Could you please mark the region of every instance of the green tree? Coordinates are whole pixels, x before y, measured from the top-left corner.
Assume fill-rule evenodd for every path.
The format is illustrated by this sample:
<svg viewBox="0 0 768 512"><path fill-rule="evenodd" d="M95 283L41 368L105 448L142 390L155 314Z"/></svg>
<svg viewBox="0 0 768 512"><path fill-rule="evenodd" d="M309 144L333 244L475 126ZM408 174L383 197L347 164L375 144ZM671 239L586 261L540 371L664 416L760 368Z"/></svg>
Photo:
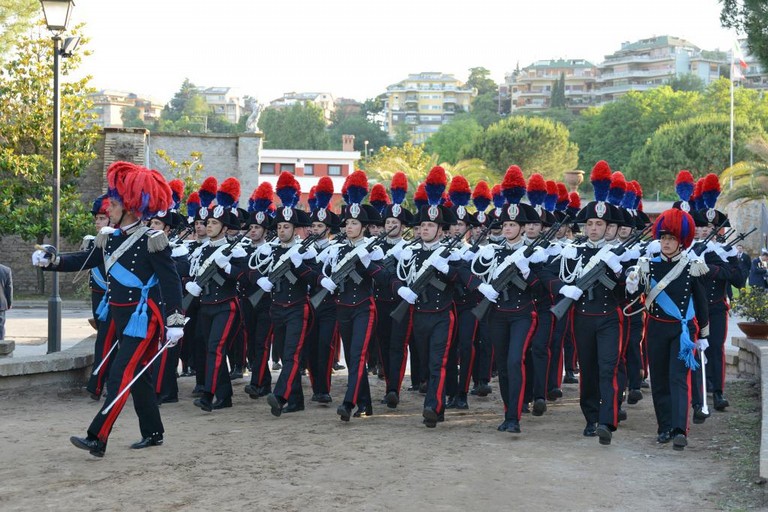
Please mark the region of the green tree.
<svg viewBox="0 0 768 512"><path fill-rule="evenodd" d="M362 115L359 114L346 117L338 122L334 122L329 128L330 144L330 149L340 150L342 147L342 134L350 134L355 136L355 143L356 149L363 151L365 147L364 141L369 141L368 147L369 151L375 151L383 146L391 144L388 136L377 123L370 121Z"/></svg>
<svg viewBox="0 0 768 512"><path fill-rule="evenodd" d="M731 167L725 170L721 176L722 185L733 183L725 197L729 201L744 199L748 200L765 200L768 196L768 141L759 137L746 144L747 159L736 163Z"/></svg>
<svg viewBox="0 0 768 512"><path fill-rule="evenodd" d="M758 58L764 66L768 67L768 29L768 3L764 0L719 0L722 5L720 20L723 27L734 29L747 36L747 46L750 53Z"/></svg>
<svg viewBox="0 0 768 512"><path fill-rule="evenodd" d="M392 142L393 147L401 147L410 142L412 133L412 130L410 126L406 124L399 124L395 126L395 135Z"/></svg>
<svg viewBox="0 0 768 512"><path fill-rule="evenodd" d="M121 112L121 117L124 127L129 128L146 128L146 125L142 119L143 115L141 109L137 107L124 107Z"/></svg>
<svg viewBox="0 0 768 512"><path fill-rule="evenodd" d="M459 155L461 150L472 143L475 138L483 133L483 128L478 124L476 120L465 115L458 117L451 122L441 126L439 130L428 139L425 144L425 151L436 154L441 162L447 162L451 164L456 164L459 160Z"/></svg>
<svg viewBox="0 0 768 512"><path fill-rule="evenodd" d="M730 130L730 121L728 116L709 114L677 122L667 123L659 128L640 150L633 153L631 160L623 170L628 178L640 180L648 196L658 190L665 198L674 198L674 178L679 169L688 169L695 175L703 175L711 172L719 174L729 166ZM734 157L737 162L748 158L747 143L757 137L765 138L765 132L759 124L742 119L737 119L735 124Z"/></svg>
<svg viewBox="0 0 768 512"><path fill-rule="evenodd" d="M546 118L556 122L559 122L563 124L571 131L572 127L579 122L581 118L578 114L575 114L570 110L566 108L550 108L536 112L525 112L516 115L537 118Z"/></svg>
<svg viewBox="0 0 768 512"><path fill-rule="evenodd" d="M191 152L188 159L177 162L170 157L165 150L159 149L154 152L164 163L167 167L165 175L171 174L173 179L181 179L185 185L184 196L187 197L193 192L198 190L203 180L204 165L202 161L202 152ZM182 204L180 209L182 213L186 214L186 204Z"/></svg>
<svg viewBox="0 0 768 512"><path fill-rule="evenodd" d="M475 186L479 180L484 180L493 186L494 184L499 183L503 180L504 172L489 168L481 159L465 159L452 164L448 162L439 163L451 178L455 176L460 175L467 179L471 186Z"/></svg>
<svg viewBox="0 0 768 512"><path fill-rule="evenodd" d="M411 199L419 183L423 181L432 167L437 164L437 159L425 151L422 145L415 145L407 141L402 147L382 147L372 158L365 162L364 167L372 184L381 183L388 186L395 173L399 171L404 172L409 182L407 198L405 204L407 208L412 206Z"/></svg>
<svg viewBox="0 0 768 512"><path fill-rule="evenodd" d="M704 92L705 84L703 80L697 75L690 73L678 75L669 81L668 84L672 89L674 91L685 91Z"/></svg>
<svg viewBox="0 0 768 512"><path fill-rule="evenodd" d="M0 64L4 61L12 48L16 45L17 39L23 34L27 32L42 15L39 1L35 0L3 0L0 4Z"/></svg>
<svg viewBox="0 0 768 512"><path fill-rule="evenodd" d="M484 93L474 98L472 102L472 108L470 113L471 117L475 119L479 125L485 128L498 121L502 118L498 113L498 96L494 93Z"/></svg>
<svg viewBox="0 0 768 512"><path fill-rule="evenodd" d="M20 235L23 239L40 243L52 232L52 141L53 109L52 72L53 52L52 45L45 29L41 28L18 37L13 49L14 59L7 61L0 69L0 180L0 235ZM83 57L87 55L87 39L83 39L77 53L61 62L61 182L61 232L62 237L75 241L83 236L91 227L92 221L88 212L92 198L82 199L77 189L78 180L83 172L96 156L93 149L98 136L98 127L93 124L96 116L88 110L93 106L87 95L94 90L88 87L89 76L75 81L70 77L77 69ZM40 273L38 288L42 294L44 282ZM81 26L70 31L75 36L80 34Z"/></svg>
<svg viewBox="0 0 768 512"><path fill-rule="evenodd" d="M565 85L565 74L566 73L562 72L559 78L555 82L551 93L550 108L558 109L565 108L566 104Z"/></svg>
<svg viewBox="0 0 768 512"><path fill-rule="evenodd" d="M758 90L741 87L736 87L734 91L734 115L738 118L743 118L751 122L756 122L768 128L768 95L762 94ZM730 81L723 77L709 84L698 107L698 113L703 114L715 114L730 115Z"/></svg>
<svg viewBox="0 0 768 512"><path fill-rule="evenodd" d="M187 78L185 78L179 90L165 107L161 115L162 119L168 121L177 121L183 116L187 116L196 114L201 110L200 101L205 102L194 84ZM207 107L203 109L207 114Z"/></svg>
<svg viewBox="0 0 768 512"><path fill-rule="evenodd" d="M478 92L478 95L490 94L495 95L498 91L498 87L495 81L490 76L490 71L483 67L474 67L469 69L469 77L466 83L466 86L476 88Z"/></svg>
<svg viewBox="0 0 768 512"><path fill-rule="evenodd" d="M265 135L264 147L270 149L294 149L325 150L329 149L329 138L322 109L310 103L305 105L297 103L289 107L280 109L268 108L260 116L259 125Z"/></svg>
<svg viewBox="0 0 768 512"><path fill-rule="evenodd" d="M461 152L461 158L480 158L492 169L502 171L512 164L517 164L527 173L538 172L551 179L560 177L564 171L574 169L578 160L578 146L569 140L569 130L563 125L550 120L518 116L513 116L492 125L480 136L476 138L468 149Z"/></svg>

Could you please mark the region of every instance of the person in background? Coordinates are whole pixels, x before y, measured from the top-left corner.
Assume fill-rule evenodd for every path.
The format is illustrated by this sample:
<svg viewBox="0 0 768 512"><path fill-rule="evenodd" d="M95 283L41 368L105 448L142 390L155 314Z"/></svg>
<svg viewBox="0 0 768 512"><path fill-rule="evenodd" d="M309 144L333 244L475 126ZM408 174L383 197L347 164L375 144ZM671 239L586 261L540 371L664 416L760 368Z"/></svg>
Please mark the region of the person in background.
<svg viewBox="0 0 768 512"><path fill-rule="evenodd" d="M738 244L736 247L737 253L737 258L742 271L742 275L748 276L750 272L751 266L751 259L748 253L745 252L742 244Z"/></svg>
<svg viewBox="0 0 768 512"><path fill-rule="evenodd" d="M768 288L768 284L765 279L768 275L768 249L763 248L761 252L760 256L752 261L748 279L748 285L763 288Z"/></svg>
<svg viewBox="0 0 768 512"><path fill-rule="evenodd" d="M6 310L11 309L13 297L12 272L10 268L4 265L0 264L0 340L5 339L5 322Z"/></svg>

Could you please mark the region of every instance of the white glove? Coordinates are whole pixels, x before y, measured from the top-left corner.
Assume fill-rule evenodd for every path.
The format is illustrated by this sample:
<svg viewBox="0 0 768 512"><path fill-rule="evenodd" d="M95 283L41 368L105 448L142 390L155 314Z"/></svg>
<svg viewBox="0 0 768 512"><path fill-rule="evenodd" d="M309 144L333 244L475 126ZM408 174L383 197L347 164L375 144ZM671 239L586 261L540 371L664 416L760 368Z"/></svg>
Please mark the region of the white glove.
<svg viewBox="0 0 768 512"><path fill-rule="evenodd" d="M604 256L604 260L609 268L616 273L620 273L622 270L621 258L612 251L608 251Z"/></svg>
<svg viewBox="0 0 768 512"><path fill-rule="evenodd" d="M272 251L272 245L268 243L264 243L259 247L258 252L259 256L265 257L270 255Z"/></svg>
<svg viewBox="0 0 768 512"><path fill-rule="evenodd" d="M581 289L575 286L571 285L565 285L560 289L559 293L564 296L571 299L576 300L580 298L583 293Z"/></svg>
<svg viewBox="0 0 768 512"><path fill-rule="evenodd" d="M167 334L166 338L168 343L169 348L176 346L180 340L183 336L184 332L182 327L167 327Z"/></svg>
<svg viewBox="0 0 768 512"><path fill-rule="evenodd" d="M243 247L239 245L237 245L231 252L231 257L234 258L245 258L247 255L247 253Z"/></svg>
<svg viewBox="0 0 768 512"><path fill-rule="evenodd" d="M636 270L632 270L628 275L626 281L626 291L630 294L636 293L639 288L639 280L640 282L639 274Z"/></svg>
<svg viewBox="0 0 768 512"><path fill-rule="evenodd" d="M688 253L688 257L689 259L692 263L696 262L700 262L702 264L706 264L704 254L703 252L701 255L697 255L696 252L691 249Z"/></svg>
<svg viewBox="0 0 768 512"><path fill-rule="evenodd" d="M474 260L477 254L469 250L468 250L463 253L462 258L465 262L470 262Z"/></svg>
<svg viewBox="0 0 768 512"><path fill-rule="evenodd" d="M515 265L517 266L520 271L521 276L526 280L530 272L529 263L528 259L522 257L515 261Z"/></svg>
<svg viewBox="0 0 768 512"><path fill-rule="evenodd" d="M272 291L273 287L273 283L266 277L262 277L257 280L256 284L263 290L268 293Z"/></svg>
<svg viewBox="0 0 768 512"><path fill-rule="evenodd" d="M330 293L334 293L337 287L333 280L332 279L328 277L324 277L321 281L320 283L322 287L329 291Z"/></svg>
<svg viewBox="0 0 768 512"><path fill-rule="evenodd" d="M563 249L561 253L562 258L567 259L574 259L578 256L578 252L577 248L573 245L568 245L563 248Z"/></svg>
<svg viewBox="0 0 768 512"><path fill-rule="evenodd" d="M530 256L529 261L535 264L545 262L548 258L549 255L545 249L541 247L536 247L532 255Z"/></svg>
<svg viewBox="0 0 768 512"><path fill-rule="evenodd" d="M406 262L413 258L413 251L411 247L407 247L401 250L398 260Z"/></svg>
<svg viewBox="0 0 768 512"><path fill-rule="evenodd" d="M190 294L196 297L200 296L202 292L202 288L195 282L194 281L190 281L186 283L185 288Z"/></svg>
<svg viewBox="0 0 768 512"><path fill-rule="evenodd" d="M436 254L430 258L432 266L439 272L443 274L447 274L449 272L449 268L448 259Z"/></svg>
<svg viewBox="0 0 768 512"><path fill-rule="evenodd" d="M318 255L317 251L314 247L310 246L302 255L304 260L311 260L315 259Z"/></svg>
<svg viewBox="0 0 768 512"><path fill-rule="evenodd" d="M645 257L651 257L659 253L661 249L660 242L659 240L652 240L647 246L645 252Z"/></svg>
<svg viewBox="0 0 768 512"><path fill-rule="evenodd" d="M546 250L546 254L550 257L555 257L559 255L562 251L563 250L563 246L561 244L557 243L552 243Z"/></svg>
<svg viewBox="0 0 768 512"><path fill-rule="evenodd" d="M360 255L359 258L360 261L365 268L368 268L372 260L371 257L371 253L366 250L363 250Z"/></svg>
<svg viewBox="0 0 768 512"><path fill-rule="evenodd" d="M494 246L490 244L484 246L480 249L478 253L478 257L482 259L487 261L493 259L495 256L496 250Z"/></svg>
<svg viewBox="0 0 768 512"><path fill-rule="evenodd" d="M32 253L32 265L45 268L51 264L51 259L49 258L49 254L41 250L37 250Z"/></svg>
<svg viewBox="0 0 768 512"><path fill-rule="evenodd" d="M639 250L635 249L629 249L624 252L620 258L620 262L624 263L637 259L641 256Z"/></svg>
<svg viewBox="0 0 768 512"><path fill-rule="evenodd" d="M702 352L706 350L709 346L708 340L705 338L701 338L696 341L695 346L697 350Z"/></svg>
<svg viewBox="0 0 768 512"><path fill-rule="evenodd" d="M483 283L478 286L478 291L484 295L489 301L495 303L499 296L499 292L494 289L489 283Z"/></svg>
<svg viewBox="0 0 768 512"><path fill-rule="evenodd" d="M228 255L220 254L216 256L214 260L217 266L222 269L226 270L227 266L231 266L229 262L232 255Z"/></svg>
<svg viewBox="0 0 768 512"><path fill-rule="evenodd" d="M418 298L417 294L409 288L404 286L404 287L399 288L397 292L400 297L407 302L411 304L415 304L415 303Z"/></svg>
<svg viewBox="0 0 768 512"><path fill-rule="evenodd" d="M302 254L297 251L290 253L290 259L292 264L295 268L299 268L302 264L304 257L303 259L303 254Z"/></svg>
<svg viewBox="0 0 768 512"><path fill-rule="evenodd" d="M370 255L371 261L379 261L383 259L384 258L384 254L383 249L379 246L377 246L374 250L370 252Z"/></svg>
<svg viewBox="0 0 768 512"><path fill-rule="evenodd" d="M188 255L189 251L186 245L180 245L173 248L171 254L172 258L176 258Z"/></svg>
<svg viewBox="0 0 768 512"><path fill-rule="evenodd" d="M395 245L387 252L387 256L392 255L394 259L399 260L401 256L403 251L404 245L400 243L399 243Z"/></svg>

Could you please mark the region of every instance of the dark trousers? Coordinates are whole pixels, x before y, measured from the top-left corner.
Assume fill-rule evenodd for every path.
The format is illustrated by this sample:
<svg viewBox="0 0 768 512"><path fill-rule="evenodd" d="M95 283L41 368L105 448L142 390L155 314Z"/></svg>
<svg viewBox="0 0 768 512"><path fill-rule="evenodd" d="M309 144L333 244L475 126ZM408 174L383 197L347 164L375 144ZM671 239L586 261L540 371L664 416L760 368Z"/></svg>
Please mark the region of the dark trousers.
<svg viewBox="0 0 768 512"><path fill-rule="evenodd" d="M128 399L129 393L124 393L106 415L101 412L112 403L115 398L147 363L155 353L159 342L164 336L163 327L158 317L159 312L151 299L148 303L148 329L146 337L142 339L124 335L123 331L136 307L118 307L110 306L115 327L121 338L120 344L114 357L107 381L107 395L101 409L88 427L88 436L106 443L116 420ZM139 421L139 425L142 438L155 434L162 434L164 430L154 392L152 372L148 370L131 386L130 392Z"/></svg>
<svg viewBox="0 0 768 512"><path fill-rule="evenodd" d="M5 338L5 332L6 314L6 310L0 310L0 340L4 340Z"/></svg>
<svg viewBox="0 0 768 512"><path fill-rule="evenodd" d="M658 433L672 430L687 435L689 411L691 404L691 373L683 361L679 359L681 326L679 322L662 322L649 315L647 324L648 350L653 403L658 426ZM692 337L696 331L696 325L690 321L689 326Z"/></svg>
<svg viewBox="0 0 768 512"><path fill-rule="evenodd" d="M166 349L160 357L155 360L153 371L155 378L155 390L157 397L161 399L178 397L178 392L177 371L181 346L176 344L176 346Z"/></svg>
<svg viewBox="0 0 768 512"><path fill-rule="evenodd" d="M494 353L498 374L499 385L504 405L506 420L515 420L519 421L523 404L526 374L525 367L525 354L536 328L537 316L533 309L527 312L513 313L506 311L500 311L494 308L489 314L488 324L490 337L493 341Z"/></svg>
<svg viewBox="0 0 768 512"><path fill-rule="evenodd" d="M188 320L184 327L184 336L181 342L180 357L184 371L190 368L196 369L194 355L197 319L197 314L199 307L199 301L193 301L189 308L185 313Z"/></svg>
<svg viewBox="0 0 768 512"><path fill-rule="evenodd" d="M492 372L491 368L493 355L493 345L490 338L488 328L488 315L482 320L478 321L477 329L477 333L474 340L475 356L474 366L472 369L472 376L475 384L491 382Z"/></svg>
<svg viewBox="0 0 768 512"><path fill-rule="evenodd" d="M204 335L207 349L204 391L212 394L221 400L232 397L233 392L227 364L227 351L239 322L239 309L236 300L229 300L218 304L201 304L198 319L198 326L206 331Z"/></svg>
<svg viewBox="0 0 768 512"><path fill-rule="evenodd" d="M228 348L228 359L231 367L238 366L241 370L245 367L247 352L247 344L248 334L245 324L241 321L239 321L233 334L230 346Z"/></svg>
<svg viewBox="0 0 768 512"><path fill-rule="evenodd" d="M375 301L377 312L377 317L380 321L376 322L375 337L378 343L371 345L371 350L378 349L377 359L381 367L386 382L388 383L390 379L391 369L390 351L391 339L394 329L393 325L395 322L390 315L396 305L394 301L385 301ZM373 365L371 357L369 356L369 364Z"/></svg>
<svg viewBox="0 0 768 512"><path fill-rule="evenodd" d="M555 319L550 342L550 359L548 373L547 391L562 387L563 368L564 362L563 349L565 334L567 330L568 320L567 315L559 319Z"/></svg>
<svg viewBox="0 0 768 512"><path fill-rule="evenodd" d="M337 306L337 317L339 333L344 349L348 373L348 382L344 402L353 405L367 405L372 404L368 376L366 368L367 355L375 329L376 321L376 309L373 297L355 306Z"/></svg>
<svg viewBox="0 0 768 512"><path fill-rule="evenodd" d="M705 355L707 360L706 369L706 377L708 389L711 386L710 392L723 392L725 381L725 344L727 336L728 319L727 310L721 308L709 310L709 333L708 340L709 346L705 351Z"/></svg>
<svg viewBox="0 0 768 512"><path fill-rule="evenodd" d="M405 373L408 347L411 343L413 326L413 308L410 308L403 321L396 321L389 316L397 303L388 303L390 309L385 308L377 311L377 315L381 320L377 324L389 323L390 336L386 352L382 351L382 357L385 362L386 392L393 391L399 395Z"/></svg>
<svg viewBox="0 0 768 512"><path fill-rule="evenodd" d="M555 324L555 318L548 308L537 309L537 325L528 348L525 362L526 366L526 402L537 399L545 399L547 390L548 374L550 363L550 339L552 338Z"/></svg>
<svg viewBox="0 0 768 512"><path fill-rule="evenodd" d="M110 367L118 349L116 349L110 354L114 344L118 342L116 338L115 325L110 311L105 321L97 321L97 336L95 344L93 370L95 370L109 353L109 360L103 364L95 375L91 373L86 389L90 393L97 395L101 395L106 381L110 371Z"/></svg>
<svg viewBox="0 0 768 512"><path fill-rule="evenodd" d="M272 326L269 309L265 307L254 309L247 300L243 302L246 303L247 312L245 316L247 324L246 328L248 335L248 356L251 366L251 376L250 385L256 387L265 387L271 389L272 378L269 366L270 350L272 343Z"/></svg>
<svg viewBox="0 0 768 512"><path fill-rule="evenodd" d="M618 422L618 397L619 393L617 376L622 332L622 320L620 310L617 308L606 315L587 315L576 312L573 316L573 336L576 342L580 372L580 404L583 415L588 423L598 423L606 425L611 429L615 429Z"/></svg>
<svg viewBox="0 0 768 512"><path fill-rule="evenodd" d="M627 372L627 382L629 390L640 389L643 377L644 371L642 349L642 344L644 324L644 313L639 313L629 317L625 324L627 332L626 366Z"/></svg>
<svg viewBox="0 0 768 512"><path fill-rule="evenodd" d="M563 353L565 370L573 372L578 368L578 363L577 359L576 346L573 330L567 326L565 327L563 338ZM572 317L574 313L573 308L569 313L570 316L568 321L569 325L573 322Z"/></svg>
<svg viewBox="0 0 768 512"><path fill-rule="evenodd" d="M306 350L308 362L308 367L313 393L318 394L326 394L330 393L332 366L334 361L332 355L335 339L338 335L336 316L336 305L332 303L322 304L315 313L314 320L308 339Z"/></svg>
<svg viewBox="0 0 768 512"><path fill-rule="evenodd" d="M446 390L445 385L447 361L453 332L455 328L456 315L452 306L442 311L436 312L427 312L413 311L413 340L421 359L427 362L427 372L422 378L427 378L427 391L423 407L430 407L440 415L444 410Z"/></svg>
<svg viewBox="0 0 768 512"><path fill-rule="evenodd" d="M457 306L457 326L449 353L447 372L446 392L448 396L464 395L468 393L470 379L475 357L475 338L477 337L478 323L476 316L471 311L476 304L470 303Z"/></svg>
<svg viewBox="0 0 768 512"><path fill-rule="evenodd" d="M312 321L311 309L308 300L287 307L273 303L270 310L273 332L273 361L275 356L275 351L278 345L283 346L281 357L283 365L274 388L274 394L285 402L289 400L297 405L303 403L304 399L300 374L301 356Z"/></svg>

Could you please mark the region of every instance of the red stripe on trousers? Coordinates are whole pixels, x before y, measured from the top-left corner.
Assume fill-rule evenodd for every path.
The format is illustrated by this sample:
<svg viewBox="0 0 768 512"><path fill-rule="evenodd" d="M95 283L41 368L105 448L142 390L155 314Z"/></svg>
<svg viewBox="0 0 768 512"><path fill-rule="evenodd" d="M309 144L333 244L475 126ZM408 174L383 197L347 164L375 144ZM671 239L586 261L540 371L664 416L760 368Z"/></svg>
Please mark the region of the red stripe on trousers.
<svg viewBox="0 0 768 512"><path fill-rule="evenodd" d="M286 385L286 390L283 397L286 401L289 399L293 382L299 370L301 353L308 328L309 318L310 320L309 304L307 301L303 307L302 328L298 343L293 355L293 366Z"/></svg>
<svg viewBox="0 0 768 512"><path fill-rule="evenodd" d="M624 326L623 315L621 308L617 307L616 312L618 317L619 327L619 335L618 340L619 344L618 357L614 365L612 383L614 392L613 403L613 426L618 425L618 412L619 408L618 401L619 397L618 382L618 372L619 362L621 358L621 345L623 337L623 332ZM599 372L599 365L598 370Z"/></svg>
<svg viewBox="0 0 768 512"><path fill-rule="evenodd" d="M399 394L404 377L407 364L408 355L408 347L409 341L412 335L413 323L413 308L409 306L408 321L405 335L403 338L402 351L403 355L399 372L399 379L396 388L396 392Z"/></svg>
<svg viewBox="0 0 768 512"><path fill-rule="evenodd" d="M453 336L451 333L453 332L455 321L455 310L452 308L449 312L449 318L448 337L441 365L440 373L436 395L437 407L436 413L443 410L443 394L446 372L446 367Z"/></svg>
<svg viewBox="0 0 768 512"><path fill-rule="evenodd" d="M261 386L270 358L270 350L273 340L273 330L271 324L268 332L264 340L264 355L262 358L259 370L257 382L259 386Z"/></svg>
<svg viewBox="0 0 768 512"><path fill-rule="evenodd" d="M467 377L465 380L465 385L463 391L464 394L467 394L469 389L469 384L471 380L476 354L475 346L474 342L476 337L479 326L479 321L475 321L474 327L472 335L472 340L470 354L470 358L468 368ZM462 367L463 366L464 362L461 362Z"/></svg>
<svg viewBox="0 0 768 512"><path fill-rule="evenodd" d="M367 357L369 343L372 336L372 332L375 324L376 316L376 310L375 303L372 297L369 300L369 317L368 324L366 328L365 336L360 358L358 365L357 379L353 395L353 403L357 404L360 383L366 370L365 368L365 364ZM352 334L351 338L354 338L354 334Z"/></svg>
<svg viewBox="0 0 768 512"><path fill-rule="evenodd" d="M338 324L334 322L334 327L331 341L329 349L328 359L327 368L326 366L324 377L326 381L326 387L330 392L331 386L331 376L334 360L334 346L339 335L338 332Z"/></svg>
<svg viewBox="0 0 768 512"><path fill-rule="evenodd" d="M536 330L538 322L538 316L535 311L531 313L532 321L531 325L525 339L522 352L521 365L521 374L522 378L517 407L517 418L520 418L522 411L522 406L525 398L526 378L525 359L525 355L530 344L532 338ZM508 377L508 379L512 377Z"/></svg>
<svg viewBox="0 0 768 512"><path fill-rule="evenodd" d="M105 337L101 360L104 361L115 342L115 322L110 318L110 323ZM105 371L109 364L105 362L99 370L97 377L96 390L97 394L100 394L101 390L103 390L104 382L108 372Z"/></svg>
<svg viewBox="0 0 768 512"><path fill-rule="evenodd" d="M228 319L221 337L217 343L216 348L216 354L212 376L212 381L210 393L215 394L217 387L217 381L220 367L223 363L223 348L228 338L233 323L236 310L235 301L229 301L229 306L230 310Z"/></svg>

